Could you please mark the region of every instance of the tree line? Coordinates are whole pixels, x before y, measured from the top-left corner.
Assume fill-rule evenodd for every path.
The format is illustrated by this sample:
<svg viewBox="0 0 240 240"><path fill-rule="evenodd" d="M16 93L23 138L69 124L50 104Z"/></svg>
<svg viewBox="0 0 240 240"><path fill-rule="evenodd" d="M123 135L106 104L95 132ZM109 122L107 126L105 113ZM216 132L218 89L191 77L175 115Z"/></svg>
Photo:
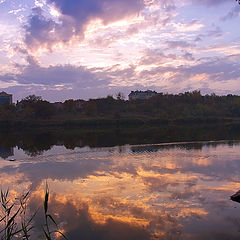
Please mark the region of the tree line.
<svg viewBox="0 0 240 240"><path fill-rule="evenodd" d="M41 98L43 97L32 95L28 96L17 102L17 104L6 104L0 105L0 120L29 120L33 119L50 120L62 120L103 118L116 119L125 118L154 119L162 119L207 118L211 117L220 118L240 118L240 96L231 94L223 96L219 96L215 94L206 95L202 95L200 91L193 91L177 94L160 93L149 99L137 99L133 101L124 100L123 96L120 92L115 98L112 96L108 96L104 98L90 99L87 101L69 99L62 103L51 103Z"/></svg>

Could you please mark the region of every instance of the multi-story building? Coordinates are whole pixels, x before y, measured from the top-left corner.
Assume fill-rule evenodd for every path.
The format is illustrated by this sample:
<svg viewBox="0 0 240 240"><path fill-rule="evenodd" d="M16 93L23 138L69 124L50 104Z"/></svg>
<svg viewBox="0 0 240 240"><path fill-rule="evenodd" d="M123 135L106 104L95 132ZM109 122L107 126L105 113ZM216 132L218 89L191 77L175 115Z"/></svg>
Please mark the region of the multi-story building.
<svg viewBox="0 0 240 240"><path fill-rule="evenodd" d="M8 94L5 92L0 92L0 104L6 104L4 103L11 104L12 104L12 94Z"/></svg>
<svg viewBox="0 0 240 240"><path fill-rule="evenodd" d="M148 90L146 91L131 91L131 92L128 96L130 101L140 99L145 100L157 95L158 93L155 91Z"/></svg>

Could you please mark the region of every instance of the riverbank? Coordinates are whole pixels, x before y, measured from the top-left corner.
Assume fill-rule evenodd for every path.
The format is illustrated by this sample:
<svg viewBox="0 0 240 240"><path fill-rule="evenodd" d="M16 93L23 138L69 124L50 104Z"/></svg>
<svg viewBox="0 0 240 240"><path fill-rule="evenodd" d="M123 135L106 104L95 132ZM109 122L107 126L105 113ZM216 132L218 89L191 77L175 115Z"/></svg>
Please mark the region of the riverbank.
<svg viewBox="0 0 240 240"><path fill-rule="evenodd" d="M179 142L209 141L230 140L240 140L240 126L239 122L223 122L205 123L186 123L182 124L178 123L160 124L156 126L141 125L129 126L117 125L119 126L109 125L103 125L106 127L96 126L81 126L65 125L59 126L33 125L30 127L22 127L18 125L17 127L0 127L0 147L9 149L7 152L11 152L10 148L17 147L22 149L31 155L35 155L52 148L55 145L59 146L63 145L68 149L73 149L77 147L81 148L86 146L91 147L107 147L120 146L128 144L132 145L143 144L153 144Z"/></svg>
<svg viewBox="0 0 240 240"><path fill-rule="evenodd" d="M117 127L144 126L142 125L151 126L159 126L167 124L174 124L172 125L181 124L193 124L204 123L208 124L225 123L225 124L230 123L240 124L240 118L226 118L206 117L201 118L179 118L175 119L153 118L118 118L120 119L114 118L93 118L83 119L63 120L59 119L49 120L29 120L31 119L23 120L14 120L0 121L0 129L6 128L41 127L102 127Z"/></svg>

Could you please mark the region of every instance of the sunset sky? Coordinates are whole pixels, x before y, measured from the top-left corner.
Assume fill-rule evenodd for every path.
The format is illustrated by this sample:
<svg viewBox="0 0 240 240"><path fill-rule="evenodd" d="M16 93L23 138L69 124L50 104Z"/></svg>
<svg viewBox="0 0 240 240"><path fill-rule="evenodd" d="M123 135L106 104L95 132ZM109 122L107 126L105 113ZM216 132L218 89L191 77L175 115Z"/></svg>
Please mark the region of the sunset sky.
<svg viewBox="0 0 240 240"><path fill-rule="evenodd" d="M200 90L204 94L214 92L218 94L240 94L240 7L235 0L0 0L0 91L5 91L14 95L14 101L31 94L39 95L50 101L62 101L69 98L78 99L84 99L102 97L113 95L120 91L127 96L131 90L145 90L149 89L163 92L176 93L195 90Z"/></svg>

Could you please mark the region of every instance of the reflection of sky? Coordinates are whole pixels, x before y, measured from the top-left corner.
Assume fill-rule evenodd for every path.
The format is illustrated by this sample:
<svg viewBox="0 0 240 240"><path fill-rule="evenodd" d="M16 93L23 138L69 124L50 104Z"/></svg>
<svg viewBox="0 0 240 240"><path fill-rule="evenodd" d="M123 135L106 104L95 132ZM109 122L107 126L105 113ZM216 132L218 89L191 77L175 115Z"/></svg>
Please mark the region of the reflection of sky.
<svg viewBox="0 0 240 240"><path fill-rule="evenodd" d="M50 187L51 193L51 211L57 212L56 218L70 239L197 239L239 239L240 220L239 215L240 208L238 204L229 200L229 196L240 189L240 161L239 157L240 146L237 142L233 144L222 143L218 144L213 143L204 145L200 148L192 147L187 148L188 144L144 146L128 146L117 148L92 149L94 151L77 152L69 154L47 155L40 158L21 160L14 162L1 161L1 174L0 179L3 189L10 187L13 196L29 188L33 189L29 205L33 208L42 204L43 190L46 178Z"/></svg>
<svg viewBox="0 0 240 240"><path fill-rule="evenodd" d="M54 146L49 150L43 151L39 151L39 153L35 155L39 156L39 158L44 157L48 157L60 155L65 154L72 154L76 152L82 152L89 151L89 148L87 147L79 148L77 147L73 150L66 149L65 147L61 146ZM32 159L36 159L36 157L33 158L29 152L22 149L18 147L16 147L12 149L11 154L5 159L9 160L13 159L15 160ZM2 152L6 151L9 149L6 149L2 148ZM0 160L3 160L3 158L4 157L0 156Z"/></svg>
<svg viewBox="0 0 240 240"><path fill-rule="evenodd" d="M8 159L6 158L13 156L14 155L14 151L12 147L8 147L6 148L0 147L0 158L4 159Z"/></svg>

